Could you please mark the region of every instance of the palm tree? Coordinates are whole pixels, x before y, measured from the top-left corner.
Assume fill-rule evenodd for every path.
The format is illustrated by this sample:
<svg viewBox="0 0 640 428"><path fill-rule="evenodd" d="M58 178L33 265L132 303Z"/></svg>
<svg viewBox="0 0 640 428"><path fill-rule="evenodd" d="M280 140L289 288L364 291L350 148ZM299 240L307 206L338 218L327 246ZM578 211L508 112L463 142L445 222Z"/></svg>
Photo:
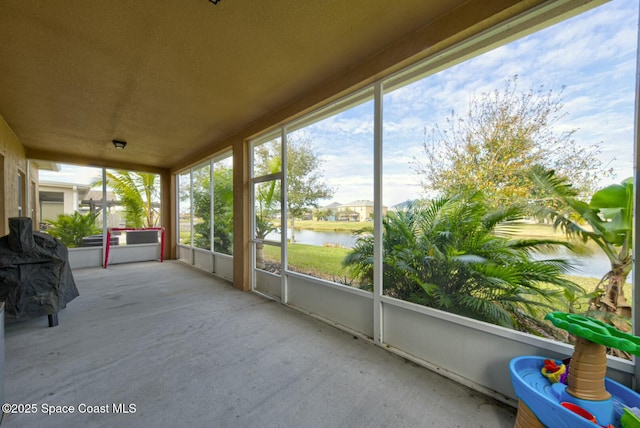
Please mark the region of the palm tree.
<svg viewBox="0 0 640 428"><path fill-rule="evenodd" d="M76 211L72 214L59 214L56 221L48 220L44 220L51 226L46 232L52 236L59 239L65 246L69 248L82 246L82 239L87 236L101 233L101 228L96 225L97 213L90 213L82 214Z"/></svg>
<svg viewBox="0 0 640 428"><path fill-rule="evenodd" d="M262 269L266 267L264 256L264 245L263 241L269 233L278 230L278 226L275 226L272 221L275 216L280 213L281 197L281 187L280 180L275 179L260 183L256 187L256 193L254 197L256 204L255 220L256 258L256 267ZM258 163L261 167L260 175L276 174L282 170L282 160L279 154L275 149L279 147L275 142L271 142L272 144L263 146L258 152L258 156L261 160Z"/></svg>
<svg viewBox="0 0 640 428"><path fill-rule="evenodd" d="M590 302L591 316L599 316L624 331L630 331L631 308L624 295L623 286L632 268L633 204L634 196L633 179L629 178L618 184L611 185L599 190L593 194L589 203L578 200L576 191L567 179L556 176L554 171L537 168L529 175L535 184L545 190L550 190L555 197L555 201L541 201L535 208L535 213L542 218L551 219L555 227L564 231L567 236L581 238L583 242L592 241L601 249L610 261L610 270L602 277L597 286L595 295ZM574 220L571 215L578 216Z"/></svg>
<svg viewBox="0 0 640 428"><path fill-rule="evenodd" d="M280 192L280 187L275 179L268 182L260 184L257 188L257 192L255 198L257 204L255 216L256 260L256 267L262 269L266 267L264 256L264 245L263 241L269 233L279 230L277 226L272 222L273 216L279 212Z"/></svg>
<svg viewBox="0 0 640 428"><path fill-rule="evenodd" d="M127 227L139 228L146 227L154 227L158 226L159 216L158 210L155 205L159 198L158 174L138 172L132 172L124 170L118 170L113 172L107 170L107 184L120 199L120 204L125 208L125 219ZM102 180L98 179L91 186L98 186L102 185Z"/></svg>
<svg viewBox="0 0 640 428"><path fill-rule="evenodd" d="M509 238L517 225L515 221L523 217L516 207L498 211L489 211L481 195L477 194L467 199L458 196L433 200L422 206L413 205L402 211L390 213L383 219L383 273L384 291L387 295L511 328L515 328L545 335L553 334L540 321L541 313L552 308L553 299L566 289L579 291L579 286L560 275L571 269L567 262L559 259L535 260L531 257L533 253L547 250L551 247L570 245L563 241L549 240L513 239ZM371 286L373 277L373 237L369 234L361 234L344 263L365 286Z"/></svg>

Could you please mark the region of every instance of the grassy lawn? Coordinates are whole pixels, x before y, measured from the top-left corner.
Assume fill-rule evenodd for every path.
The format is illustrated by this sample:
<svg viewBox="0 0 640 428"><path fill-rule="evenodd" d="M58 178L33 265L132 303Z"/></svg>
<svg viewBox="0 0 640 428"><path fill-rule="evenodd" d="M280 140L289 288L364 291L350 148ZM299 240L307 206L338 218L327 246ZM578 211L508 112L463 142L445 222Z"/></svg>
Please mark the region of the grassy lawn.
<svg viewBox="0 0 640 428"><path fill-rule="evenodd" d="M577 276L565 275L565 279L566 278L579 285L587 292L590 292L594 290L599 282L599 278ZM629 302L633 301L632 300L632 283L626 282L623 287L623 291L624 295Z"/></svg>
<svg viewBox="0 0 640 428"><path fill-rule="evenodd" d="M189 231L180 231L179 234L179 241L180 243L189 244L190 242L191 235Z"/></svg>
<svg viewBox="0 0 640 428"><path fill-rule="evenodd" d="M333 281L344 280L346 276L346 271L342 265L342 261L349 251L348 249L342 248L325 247L301 244L288 244L288 251L289 261L288 265L290 270L308 274L317 277ZM273 261L280 260L280 247L265 245L264 250L265 259Z"/></svg>
<svg viewBox="0 0 640 428"><path fill-rule="evenodd" d="M515 232L516 235L521 236L540 239L550 238L557 239L563 239L564 235L561 231L555 230L551 225L537 224L523 223L519 223Z"/></svg>
<svg viewBox="0 0 640 428"><path fill-rule="evenodd" d="M512 237L516 239L520 238L541 239L552 239L564 241L568 239L561 230L555 230L552 225L523 223L519 223L513 230L513 234ZM600 250L596 243L590 241L583 243L579 238L572 238L571 243L575 245L575 250L577 253L590 254Z"/></svg>

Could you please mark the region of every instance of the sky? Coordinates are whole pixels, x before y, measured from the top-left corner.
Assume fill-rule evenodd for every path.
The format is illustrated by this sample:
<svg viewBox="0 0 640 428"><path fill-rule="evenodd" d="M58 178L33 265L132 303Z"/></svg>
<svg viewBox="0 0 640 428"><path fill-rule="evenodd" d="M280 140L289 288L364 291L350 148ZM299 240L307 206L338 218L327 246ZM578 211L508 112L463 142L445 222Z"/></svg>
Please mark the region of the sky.
<svg viewBox="0 0 640 428"><path fill-rule="evenodd" d="M388 206L423 196L413 162L422 156L425 130L430 130L437 124L443 125L447 116L454 112L466 113L471 98L505 87L503 83L517 74L517 88L523 92L540 88L561 94L565 117L554 126L557 132L575 130L572 140L584 149L600 142L602 162L614 169L615 176L602 186L633 176L633 138L638 15L638 2L634 0L616 0L536 33L503 46L385 95L383 105L383 203ZM336 191L331 201L345 203L359 199L372 199L372 177L373 103L370 102L311 126L306 130L320 147L325 178Z"/></svg>
<svg viewBox="0 0 640 428"><path fill-rule="evenodd" d="M385 95L383 107L383 203L388 206L423 196L413 161L421 156L425 130L444 124L445 118L453 112L466 112L470 99L484 92L502 89L506 80L518 74L517 87L524 92L539 87L556 92L562 90L565 117L555 125L558 132L574 129L573 140L585 149L595 143L601 143L603 163L613 168L615 173L612 181L616 182L633 175L633 140L638 17L638 0L615 0L599 7L526 37L515 41ZM320 158L324 178L334 191L333 197L321 202L321 206L334 201L345 203L361 199L373 200L373 102L369 101L356 107L307 127L300 131L310 138ZM41 170L41 179L86 184L100 174L100 169L64 166L60 173L51 174Z"/></svg>

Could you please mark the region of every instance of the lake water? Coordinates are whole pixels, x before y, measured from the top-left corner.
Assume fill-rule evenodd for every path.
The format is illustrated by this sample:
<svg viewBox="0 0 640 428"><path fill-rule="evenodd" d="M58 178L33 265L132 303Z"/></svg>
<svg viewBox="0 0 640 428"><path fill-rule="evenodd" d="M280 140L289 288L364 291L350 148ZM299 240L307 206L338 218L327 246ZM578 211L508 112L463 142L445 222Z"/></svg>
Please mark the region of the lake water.
<svg viewBox="0 0 640 428"><path fill-rule="evenodd" d="M577 256L570 253L564 248L556 254L535 255L534 258L540 259L563 258L569 259L574 266L574 271L569 273L573 275L600 278L610 270L609 259L598 251L594 255L583 256L585 255ZM335 246L335 245L346 248L352 248L356 240L356 236L349 232L333 232L305 230L296 230L295 235L296 243L323 246L328 245ZM272 232L267 239L278 241L281 235ZM288 235L290 238L290 229L288 229Z"/></svg>
<svg viewBox="0 0 640 428"><path fill-rule="evenodd" d="M327 245L344 247L345 248L352 248L356 241L356 236L349 232L330 232L306 230L300 230L296 229L295 236L295 242L299 244L306 244L310 245L323 246ZM274 233L270 233L268 239L279 241L280 239L280 234ZM291 234L290 227L286 235L290 238Z"/></svg>
<svg viewBox="0 0 640 428"><path fill-rule="evenodd" d="M561 258L566 259L573 265L573 270L567 273L571 275L581 276L594 277L599 279L610 270L610 264L608 258L603 255L580 256L572 255L553 254L549 255L542 255L534 256L534 258L539 259Z"/></svg>

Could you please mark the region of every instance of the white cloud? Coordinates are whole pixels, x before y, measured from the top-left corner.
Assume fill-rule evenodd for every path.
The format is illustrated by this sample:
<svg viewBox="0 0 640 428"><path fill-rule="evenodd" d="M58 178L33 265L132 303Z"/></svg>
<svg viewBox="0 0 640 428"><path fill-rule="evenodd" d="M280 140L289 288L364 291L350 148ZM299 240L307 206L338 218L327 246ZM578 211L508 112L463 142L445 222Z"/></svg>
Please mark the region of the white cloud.
<svg viewBox="0 0 640 428"><path fill-rule="evenodd" d="M60 164L60 171L53 171L39 170L39 180L42 182L58 182L82 185L88 185L97 180L102 178L102 169L100 168L78 166L66 164Z"/></svg>

